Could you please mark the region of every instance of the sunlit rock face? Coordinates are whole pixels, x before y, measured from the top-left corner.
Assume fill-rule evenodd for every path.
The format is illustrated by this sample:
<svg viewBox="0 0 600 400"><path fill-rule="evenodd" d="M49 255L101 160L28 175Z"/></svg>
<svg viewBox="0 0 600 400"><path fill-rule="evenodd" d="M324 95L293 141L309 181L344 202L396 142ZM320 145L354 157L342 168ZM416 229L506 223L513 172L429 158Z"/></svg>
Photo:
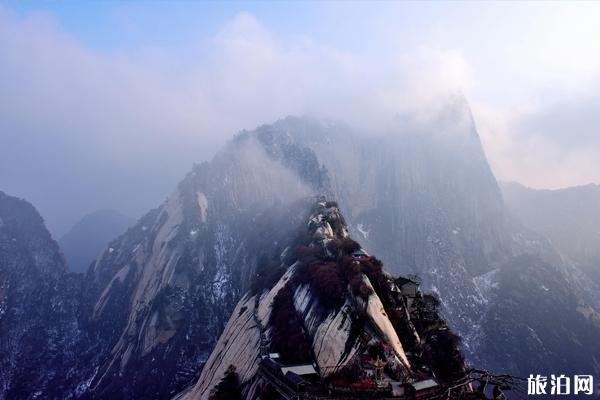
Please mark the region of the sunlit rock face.
<svg viewBox="0 0 600 400"><path fill-rule="evenodd" d="M282 276L273 282L260 282L239 301L197 382L176 398L190 400L208 399L218 394L218 386L230 369L235 367L243 399L258 399L272 389L272 384L259 369L266 359L274 359L279 366L294 365L300 363L315 367L319 377L311 381L311 390L315 391L321 388L326 393L336 392L336 384L346 386L369 379L369 367L375 361L385 365L389 380L396 380L400 384L418 375L436 377L440 383L465 376L465 370L462 357L452 345L437 349L451 366L441 371L439 366L429 358L428 346L435 346L433 339L438 334L452 336L445 321L440 318L434 307L428 309L425 304L430 298L419 293L404 295L393 276L385 272L377 259L368 255L360 256L352 255L361 246L349 238L346 223L335 203L319 200L313 207L308 221L300 225L298 236L290 239L280 258L280 264L271 266L271 270ZM280 300L289 295L289 304ZM380 393L382 399L390 394ZM411 298L413 305L406 301ZM304 349L299 353L297 347Z"/></svg>
<svg viewBox="0 0 600 400"><path fill-rule="evenodd" d="M254 134L269 149L273 142L306 147L312 150L328 171L329 191L344 209L351 233L370 251L379 255L394 274L418 274L423 280L424 287L437 292L443 300L446 314L458 330L470 338L477 330L486 300L473 279L494 269L518 251L511 235L500 192L485 157L467 105L457 98L437 117L425 123L415 124L397 121L386 135L372 136L357 133L342 125L328 125L313 120L289 118L258 129Z"/></svg>
<svg viewBox="0 0 600 400"><path fill-rule="evenodd" d="M196 166L162 205L145 216L132 228L111 243L88 273L88 306L90 330L100 347L97 367L90 377L89 393L106 396L163 397L174 394L197 377L237 301L246 290L258 264L266 262L281 249L282 244L295 228L294 222L306 213L301 199L321 189L321 170L315 168L317 178L298 179L296 172L270 157L253 138L241 136L218 154L212 162ZM311 168L298 158L296 168Z"/></svg>
<svg viewBox="0 0 600 400"><path fill-rule="evenodd" d="M344 211L352 234L370 251L379 255L394 273L416 273L423 279L424 286L439 293L444 302L446 314L465 335L476 325L485 301L472 279L493 269L512 256L514 249L499 189L486 160L468 106L460 99L456 99L436 117L426 122L416 124L397 121L386 135L372 136L356 133L341 125L325 125L318 122L289 118L257 132L257 136L301 143L314 151L330 176L330 189Z"/></svg>
<svg viewBox="0 0 600 400"><path fill-rule="evenodd" d="M530 231L512 217L504 204L501 192L485 157L469 108L464 99L456 98L440 113L422 123L399 119L384 136L358 133L341 124L328 124L308 119L288 118L271 125L258 128L253 134L269 148L272 142L311 149L328 172L328 192L340 202L351 234L370 252L379 256L393 274L418 274L423 282L422 287L438 294L443 304L444 314L462 337L468 361L476 365L526 376L533 366L532 361L542 359L544 364L579 370L597 370L600 351L589 335L599 334L595 316L600 305L598 286L587 279L578 268L563 257L544 236ZM556 302L552 291L530 292L522 282L535 286L562 285L571 295L570 299ZM562 341L555 338L547 328L549 321L560 321ZM579 355L578 363L565 362L565 352ZM524 271L537 269L540 282L535 282ZM522 307L530 310L528 320L518 320ZM520 354L505 364L500 354ZM552 316L547 305L554 302ZM580 313L591 308L594 312Z"/></svg>

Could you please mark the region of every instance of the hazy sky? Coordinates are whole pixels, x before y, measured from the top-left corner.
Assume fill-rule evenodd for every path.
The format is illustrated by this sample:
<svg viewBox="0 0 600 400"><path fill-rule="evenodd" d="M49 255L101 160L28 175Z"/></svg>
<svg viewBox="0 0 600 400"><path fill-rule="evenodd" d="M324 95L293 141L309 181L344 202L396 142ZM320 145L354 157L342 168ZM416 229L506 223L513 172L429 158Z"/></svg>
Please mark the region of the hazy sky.
<svg viewBox="0 0 600 400"><path fill-rule="evenodd" d="M222 2L0 2L0 190L29 199L39 209L53 232L59 236L84 214L102 208L115 208L133 216L159 204L195 161L207 160L234 132L292 114L341 119L366 130L381 125L397 112L426 110L449 92L462 91L470 102L488 157L498 178L549 189L600 181L600 2L569 3L465 2L384 2L380 3Z"/></svg>

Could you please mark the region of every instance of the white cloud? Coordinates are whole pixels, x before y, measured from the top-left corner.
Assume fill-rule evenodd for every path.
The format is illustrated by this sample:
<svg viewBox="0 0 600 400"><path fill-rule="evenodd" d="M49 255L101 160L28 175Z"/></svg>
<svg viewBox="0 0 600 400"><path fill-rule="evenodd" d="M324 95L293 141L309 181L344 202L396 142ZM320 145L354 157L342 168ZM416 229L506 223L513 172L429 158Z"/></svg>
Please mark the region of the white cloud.
<svg viewBox="0 0 600 400"><path fill-rule="evenodd" d="M543 188L558 188L600 182L600 98L583 95L572 98L565 94L561 100L550 99L518 109L504 110L480 105L475 109L479 130L488 156L498 179L509 181L514 180L532 187Z"/></svg>
<svg viewBox="0 0 600 400"><path fill-rule="evenodd" d="M558 131L549 136L539 120L551 103L544 89L555 81L563 94L572 97L574 110L584 88L588 96L598 91L581 82L592 82L600 62L582 62L587 47L577 41L584 35L596 32L588 22L575 33L563 26L559 31L570 35L564 41L558 33L548 49L536 49L530 60L524 53L533 46L499 25L493 37L485 38L498 49L494 53L461 30L465 25L455 24L451 29L439 24L435 32L463 40L425 40L407 44L395 39L393 26L385 29L376 54L341 49L315 42L310 36L276 37L250 13L240 13L211 36L199 37L195 45L182 48L147 48L110 52L91 49L66 33L50 15L38 14L19 17L0 7L0 146L4 149L0 164L0 183L3 189L32 199L60 232L78 214L112 205L134 213L156 205L193 162L207 158L235 132L291 114L310 114L326 118L341 119L366 130L385 125L398 111L427 115L448 92L463 91L471 100L487 153L499 177L536 186L558 186L600 179L597 141L589 142L594 133L581 126L582 147L567 149L556 139L564 136ZM556 14L534 21L533 26L547 30ZM73 199L68 218L62 215L64 197ZM523 84L539 71L540 80L530 87ZM553 61L547 54L554 54L554 66L541 71L539 67ZM569 60L561 60L561 50L570 47ZM521 107L518 112L508 106L517 100ZM588 125L597 123L592 109ZM522 58L523 64L517 66L512 56ZM576 115L563 120L566 128Z"/></svg>

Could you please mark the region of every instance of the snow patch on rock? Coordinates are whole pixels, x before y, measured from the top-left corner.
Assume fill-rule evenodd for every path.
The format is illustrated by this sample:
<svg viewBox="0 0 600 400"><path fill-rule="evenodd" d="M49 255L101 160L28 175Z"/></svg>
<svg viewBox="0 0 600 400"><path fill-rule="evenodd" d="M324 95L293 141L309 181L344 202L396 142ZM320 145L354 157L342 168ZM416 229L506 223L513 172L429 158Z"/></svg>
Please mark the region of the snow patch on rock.
<svg viewBox="0 0 600 400"><path fill-rule="evenodd" d="M207 198L205 194L201 192L197 192L197 201L200 213L199 212L201 222L206 224L208 217L208 202Z"/></svg>
<svg viewBox="0 0 600 400"><path fill-rule="evenodd" d="M370 230L365 229L364 225L362 224L357 224L357 229L362 235L365 239L368 239L369 236Z"/></svg>

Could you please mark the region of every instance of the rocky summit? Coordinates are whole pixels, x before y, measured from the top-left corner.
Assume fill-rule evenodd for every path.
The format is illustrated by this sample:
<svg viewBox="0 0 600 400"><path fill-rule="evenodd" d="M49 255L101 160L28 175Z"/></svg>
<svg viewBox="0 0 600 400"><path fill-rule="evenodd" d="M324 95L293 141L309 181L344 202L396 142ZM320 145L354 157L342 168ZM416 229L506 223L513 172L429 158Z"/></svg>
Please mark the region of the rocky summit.
<svg viewBox="0 0 600 400"><path fill-rule="evenodd" d="M322 200L315 204L311 213L281 254L279 260L257 274L253 287L239 302L196 384L181 395L179 399L246 399L313 398L334 399L435 397L444 393L447 398L457 398L471 392L459 339L438 314L439 301L434 295L420 293L416 281L403 277L394 278L384 270L382 262L362 249L360 245L349 237L347 226L336 203Z"/></svg>

